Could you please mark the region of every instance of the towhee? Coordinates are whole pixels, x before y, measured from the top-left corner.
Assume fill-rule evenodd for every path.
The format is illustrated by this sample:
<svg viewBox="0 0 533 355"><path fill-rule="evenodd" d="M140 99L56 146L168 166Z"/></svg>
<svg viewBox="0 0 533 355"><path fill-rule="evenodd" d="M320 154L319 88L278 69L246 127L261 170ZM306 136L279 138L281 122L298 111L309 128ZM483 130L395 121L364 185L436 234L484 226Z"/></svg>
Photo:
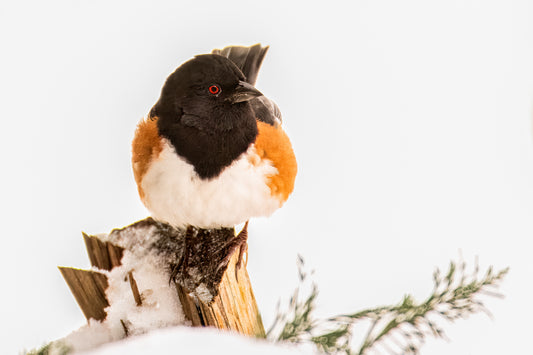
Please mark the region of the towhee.
<svg viewBox="0 0 533 355"><path fill-rule="evenodd" d="M265 97L254 86L258 72L268 48L257 44L250 47L230 46L220 50L216 49L210 54L198 55L178 67L167 79L162 89L160 97L146 118L138 124L132 146L132 159L134 175L141 200L155 219L179 228L191 226L204 229L230 227L245 222L245 229L239 234L245 245L247 221L252 217L267 216L283 205L292 191L297 170L297 164L290 141L281 126L281 115L277 105Z"/></svg>

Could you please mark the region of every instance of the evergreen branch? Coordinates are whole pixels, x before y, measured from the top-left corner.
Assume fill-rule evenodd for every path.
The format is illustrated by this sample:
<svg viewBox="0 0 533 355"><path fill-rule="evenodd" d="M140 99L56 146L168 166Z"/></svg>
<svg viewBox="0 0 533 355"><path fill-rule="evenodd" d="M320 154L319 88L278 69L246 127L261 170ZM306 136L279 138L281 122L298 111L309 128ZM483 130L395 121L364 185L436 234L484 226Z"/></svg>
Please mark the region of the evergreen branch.
<svg viewBox="0 0 533 355"><path fill-rule="evenodd" d="M303 300L299 298L300 290L307 281L307 275L303 270L304 260L299 256L298 263L300 285L295 291L289 304L288 311L283 314L279 311L275 321L267 335L272 339L276 329L282 329L274 340L298 343L311 342L323 353L334 354L342 353L349 354L364 354L371 350L377 351L378 346L384 349L387 353L418 354L421 346L429 335L439 338L445 338L444 330L436 323L435 318L440 317L452 322L460 318L464 318L481 311L491 316L487 309L477 296L482 295L501 297L495 290L508 272L508 268L498 272L489 267L483 277L479 278L479 268L477 262L473 272L468 275L465 271L467 265L463 262L451 262L444 276L438 268L433 275L433 291L427 299L420 303L416 302L411 295L406 295L399 304L374 308L321 320L314 319L313 313L318 292L317 286L313 283L308 297ZM353 325L362 321L370 321L370 326L357 351L351 348Z"/></svg>
<svg viewBox="0 0 533 355"><path fill-rule="evenodd" d="M278 331L279 335L275 337L275 341L287 341L297 343L303 342L307 335L317 326L316 322L312 317L312 312L315 307L315 301L318 294L318 289L315 283L312 284L310 293L305 300L301 303L299 295L302 285L306 283L308 275L304 270L304 261L302 257L298 255L297 263L300 286L296 288L289 302L289 311L284 313L280 312L278 302L278 309L276 318L273 324L267 332L267 338L272 338L274 333ZM276 329L281 328L281 330Z"/></svg>
<svg viewBox="0 0 533 355"><path fill-rule="evenodd" d="M72 349L70 348L61 341L55 341L44 345L40 348L28 351L23 351L22 354L25 355L48 355L52 354L59 355L66 355L70 353Z"/></svg>

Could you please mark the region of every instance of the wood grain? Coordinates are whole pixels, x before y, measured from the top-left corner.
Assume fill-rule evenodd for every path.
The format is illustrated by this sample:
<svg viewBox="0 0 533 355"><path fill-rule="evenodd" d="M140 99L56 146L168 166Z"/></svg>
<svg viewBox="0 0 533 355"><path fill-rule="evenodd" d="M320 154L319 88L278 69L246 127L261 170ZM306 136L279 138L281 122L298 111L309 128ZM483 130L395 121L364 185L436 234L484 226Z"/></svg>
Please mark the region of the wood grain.
<svg viewBox="0 0 533 355"><path fill-rule="evenodd" d="M219 294L214 299L212 303L207 304L188 294L184 288L177 284L177 289L185 313L188 319L192 321L193 326L211 326L220 329L235 331L242 334L255 337L264 338L265 332L260 313L257 305L248 274L244 266L237 271L238 278L235 277L235 264L238 258L238 253L235 253L232 258L219 286Z"/></svg>
<svg viewBox="0 0 533 355"><path fill-rule="evenodd" d="M175 282L176 290L186 317L193 326L211 326L219 329L228 330L255 337L265 337L265 332L253 292L248 274L244 265L235 273L235 264L238 258L238 253L234 253L231 258L221 277L216 275L201 275L200 281L208 280L215 283L216 293L210 302L202 302L194 292L190 292L185 285L198 285L187 279L185 284ZM59 267L61 272L87 320L91 318L102 321L106 318L105 308L110 306L104 294L108 286L108 279L103 273L64 267ZM110 235L118 242L131 235L139 236L139 243L151 243L144 247L159 249L162 262L168 262L169 255L183 255L182 248L184 244L181 240L185 234L181 231L148 218L121 229L114 229ZM89 258L92 266L104 270L111 270L115 267L120 266L123 255L130 251L107 241L103 241L96 236L90 236L84 233L83 236ZM221 260L225 257L220 252L228 249L219 247L228 244L228 229L223 230L198 230L194 250L202 253L193 257L208 258L212 254L214 261ZM134 278L133 270L129 270L128 277L133 302L140 307L144 307L139 289L145 289ZM221 272L216 263L199 269L205 272ZM173 260L169 265L169 270L161 270L169 275ZM143 245L136 244L136 249Z"/></svg>
<svg viewBox="0 0 533 355"><path fill-rule="evenodd" d="M91 318L101 321L106 318L105 308L109 306L108 302L105 295L105 291L108 286L107 276L98 272L65 267L58 267L67 283L76 300L87 320Z"/></svg>

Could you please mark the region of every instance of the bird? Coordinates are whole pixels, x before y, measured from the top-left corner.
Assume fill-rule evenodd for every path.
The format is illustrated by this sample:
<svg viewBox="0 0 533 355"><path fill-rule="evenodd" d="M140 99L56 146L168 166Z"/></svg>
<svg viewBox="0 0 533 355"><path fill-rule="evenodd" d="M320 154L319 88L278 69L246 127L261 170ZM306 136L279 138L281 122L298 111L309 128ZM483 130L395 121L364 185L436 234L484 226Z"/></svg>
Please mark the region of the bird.
<svg viewBox="0 0 533 355"><path fill-rule="evenodd" d="M160 96L147 115L138 123L132 144L132 167L140 198L154 219L175 227L188 230L192 227L206 229L229 228L244 223L244 229L235 237L234 248L240 250L237 266L241 263L243 253L247 250L248 222L251 218L269 216L284 204L293 190L297 171L297 163L290 140L282 127L281 111L273 101L267 98L254 86L265 55L269 48L256 44L252 46L229 46L196 56L180 65L167 78L161 90Z"/></svg>

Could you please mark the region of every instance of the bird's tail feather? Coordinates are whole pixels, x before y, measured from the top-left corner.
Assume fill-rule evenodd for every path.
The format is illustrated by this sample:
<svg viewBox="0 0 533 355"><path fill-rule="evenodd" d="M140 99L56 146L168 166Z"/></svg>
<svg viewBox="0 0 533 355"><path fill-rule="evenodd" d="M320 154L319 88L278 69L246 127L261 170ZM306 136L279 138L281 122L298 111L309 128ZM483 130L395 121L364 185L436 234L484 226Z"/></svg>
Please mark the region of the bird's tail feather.
<svg viewBox="0 0 533 355"><path fill-rule="evenodd" d="M244 46L228 46L221 49L214 49L212 53L224 56L226 57L236 64L246 77L248 83L255 85L260 67L269 48L268 46L261 46L259 43L248 47Z"/></svg>

